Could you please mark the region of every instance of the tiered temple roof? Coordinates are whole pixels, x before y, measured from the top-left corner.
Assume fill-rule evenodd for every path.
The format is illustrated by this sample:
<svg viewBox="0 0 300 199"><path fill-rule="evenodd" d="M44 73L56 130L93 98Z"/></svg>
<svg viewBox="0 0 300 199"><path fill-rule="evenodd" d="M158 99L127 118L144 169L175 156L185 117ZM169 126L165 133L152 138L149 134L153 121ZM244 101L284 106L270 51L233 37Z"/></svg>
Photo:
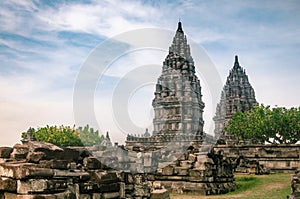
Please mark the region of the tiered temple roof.
<svg viewBox="0 0 300 199"><path fill-rule="evenodd" d="M228 144L232 144L232 142L237 142L236 138L224 130L225 125L227 125L232 116L238 111L244 112L249 110L253 108L254 106L258 104L255 98L255 93L249 81L245 71L240 65L238 61L238 56L235 56L235 60L233 68L231 69L227 78L225 86L223 88L221 95L221 99L216 109L216 114L214 118L215 124L215 137L219 138L220 142L225 142Z"/></svg>

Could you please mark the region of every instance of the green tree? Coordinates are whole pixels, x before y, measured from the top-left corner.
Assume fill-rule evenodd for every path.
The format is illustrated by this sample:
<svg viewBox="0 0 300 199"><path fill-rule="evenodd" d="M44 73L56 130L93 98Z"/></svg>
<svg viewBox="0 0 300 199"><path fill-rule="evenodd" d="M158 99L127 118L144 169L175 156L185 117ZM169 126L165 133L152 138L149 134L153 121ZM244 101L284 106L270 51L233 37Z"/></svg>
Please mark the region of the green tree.
<svg viewBox="0 0 300 199"><path fill-rule="evenodd" d="M88 125L82 128L82 127L75 129L75 125L74 127L66 126L51 126L47 125L46 127L39 128L37 129L31 128L32 133L34 138L38 141L43 142L48 142L54 144L58 146L88 146L97 145L101 143L104 139L103 135L100 136L98 131L94 131L94 129L89 127ZM22 138L25 138L27 136L27 132L23 132L22 134Z"/></svg>
<svg viewBox="0 0 300 199"><path fill-rule="evenodd" d="M251 139L254 141L260 141L275 144L292 143L296 143L300 138L300 107L287 109L288 108L280 107L271 108L268 106L260 105L244 113L238 112L234 115L225 129L231 133L239 136L246 139Z"/></svg>

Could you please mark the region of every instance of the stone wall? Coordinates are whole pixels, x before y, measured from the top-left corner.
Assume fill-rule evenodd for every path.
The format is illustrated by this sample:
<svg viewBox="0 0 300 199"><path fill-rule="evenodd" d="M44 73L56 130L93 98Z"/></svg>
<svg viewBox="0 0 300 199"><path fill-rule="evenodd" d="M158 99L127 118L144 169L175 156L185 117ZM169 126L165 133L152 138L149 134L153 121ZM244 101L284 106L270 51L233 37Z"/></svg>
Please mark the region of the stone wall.
<svg viewBox="0 0 300 199"><path fill-rule="evenodd" d="M292 144L284 144L280 145L236 145L238 146L218 145L213 148L217 152L222 151L226 157L232 161L235 172L242 173L251 173L262 174L271 172L286 171L293 171L297 169L300 161L299 160L300 145Z"/></svg>
<svg viewBox="0 0 300 199"><path fill-rule="evenodd" d="M177 160L173 163L163 168L159 168L153 176L153 180L155 180L155 183L164 187L172 193L182 194L185 193L200 195L209 195L226 193L234 190L236 186L234 180L233 175L233 171L230 160L225 157L220 153L216 153L212 152L208 153L194 148L195 149L190 149Z"/></svg>
<svg viewBox="0 0 300 199"><path fill-rule="evenodd" d="M39 198L48 199L87 199L138 198L160 198L165 199L169 198L169 194L167 190L157 186L153 187L152 183L147 181L145 174L133 174L129 172L123 172L114 170L104 165L96 158L91 155L89 151L82 147L72 148L61 148L51 144L31 141L25 144L16 144L13 148L7 147L0 147L0 199L35 199Z"/></svg>

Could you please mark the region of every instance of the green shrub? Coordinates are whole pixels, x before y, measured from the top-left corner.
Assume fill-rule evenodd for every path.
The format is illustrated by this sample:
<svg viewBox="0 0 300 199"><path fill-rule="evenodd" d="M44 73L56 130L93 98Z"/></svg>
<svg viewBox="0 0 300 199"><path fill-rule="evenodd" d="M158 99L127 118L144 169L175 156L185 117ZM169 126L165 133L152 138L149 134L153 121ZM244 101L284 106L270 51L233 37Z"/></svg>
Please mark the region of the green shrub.
<svg viewBox="0 0 300 199"><path fill-rule="evenodd" d="M32 128L31 127L32 134L34 138L38 141L51 143L58 146L86 146L99 145L104 140L104 136L103 135L99 136L99 132L94 130L93 128L90 128L87 124L84 128L80 127L76 129L74 125L74 127L66 126L48 126L36 129ZM25 138L27 136L27 132L23 132L22 134L22 138Z"/></svg>

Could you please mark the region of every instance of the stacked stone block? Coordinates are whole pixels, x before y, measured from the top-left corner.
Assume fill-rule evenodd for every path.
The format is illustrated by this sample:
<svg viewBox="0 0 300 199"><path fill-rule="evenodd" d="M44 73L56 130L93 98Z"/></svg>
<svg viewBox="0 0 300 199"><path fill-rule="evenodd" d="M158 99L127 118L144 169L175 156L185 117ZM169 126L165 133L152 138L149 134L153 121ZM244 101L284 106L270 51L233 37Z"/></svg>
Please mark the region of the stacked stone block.
<svg viewBox="0 0 300 199"><path fill-rule="evenodd" d="M267 145L259 144L255 145L237 145L233 146L223 145L218 145L214 147L214 152L222 151L225 157L231 160L234 169L236 173L267 174L271 172L288 172L296 170L299 166L299 159L300 145L296 144Z"/></svg>
<svg viewBox="0 0 300 199"><path fill-rule="evenodd" d="M168 191L163 189L156 190L152 189L148 182L144 181L147 178L129 173L114 170L104 165L96 158L92 156L88 150L82 147L73 147L61 148L51 144L33 141L23 144L16 144L13 148L5 147L0 147L0 199L35 199L39 198L50 199L88 199L139 198L150 198L164 193L167 199L168 198Z"/></svg>
<svg viewBox="0 0 300 199"><path fill-rule="evenodd" d="M191 148L186 151L182 156L171 164L165 167L159 169L147 180L151 181L151 179L163 186L171 192L174 193L181 194L186 193L200 195L208 195L226 193L235 190L235 184L233 176L233 170L231 166L231 162L227 159L220 153L216 153L212 152L207 153L207 149L203 149L211 146L203 146L200 148Z"/></svg>

